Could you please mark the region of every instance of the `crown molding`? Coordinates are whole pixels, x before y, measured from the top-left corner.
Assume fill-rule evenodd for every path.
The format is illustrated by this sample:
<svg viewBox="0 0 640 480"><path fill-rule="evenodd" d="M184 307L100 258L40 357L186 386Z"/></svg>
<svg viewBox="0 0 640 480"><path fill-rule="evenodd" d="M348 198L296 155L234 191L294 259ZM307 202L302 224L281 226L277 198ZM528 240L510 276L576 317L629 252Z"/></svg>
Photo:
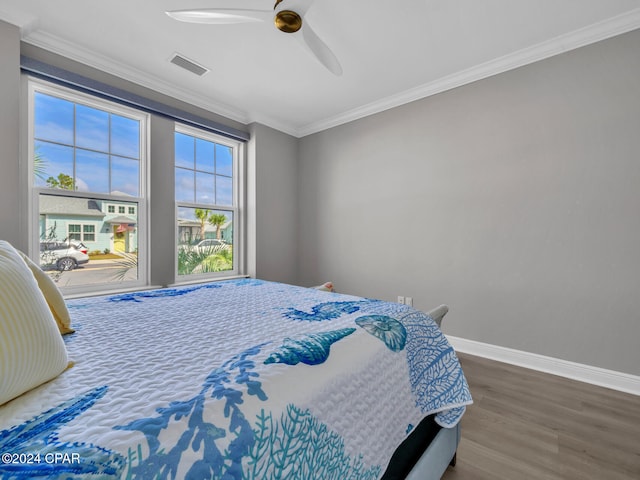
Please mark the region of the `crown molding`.
<svg viewBox="0 0 640 480"><path fill-rule="evenodd" d="M114 59L83 48L75 43L69 42L58 37L41 31L37 31L22 37L24 42L47 50L83 64L132 82L157 92L180 100L244 124L248 124L250 120L245 112L226 104L207 98L193 94L188 91L177 86L163 81L145 72L119 62Z"/></svg>
<svg viewBox="0 0 640 480"><path fill-rule="evenodd" d="M279 131L288 135L298 138L301 138L298 129L293 125L279 121L268 116L264 115L254 112L250 112L248 115L249 121L246 123L257 123Z"/></svg>
<svg viewBox="0 0 640 480"><path fill-rule="evenodd" d="M297 136L301 137L315 133L356 120L449 90L523 66L640 28L640 7L628 12L537 44L444 77L408 90L356 108L333 117L309 124L297 130Z"/></svg>

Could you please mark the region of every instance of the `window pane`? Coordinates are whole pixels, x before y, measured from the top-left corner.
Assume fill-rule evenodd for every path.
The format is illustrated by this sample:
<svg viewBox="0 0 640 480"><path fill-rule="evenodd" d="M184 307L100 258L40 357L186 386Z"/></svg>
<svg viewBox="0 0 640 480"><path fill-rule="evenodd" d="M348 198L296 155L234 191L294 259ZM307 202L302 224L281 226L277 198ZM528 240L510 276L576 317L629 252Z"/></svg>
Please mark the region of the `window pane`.
<svg viewBox="0 0 640 480"><path fill-rule="evenodd" d="M132 196L139 196L139 161L120 157L112 156L111 161L111 194L119 194L123 193Z"/></svg>
<svg viewBox="0 0 640 480"><path fill-rule="evenodd" d="M232 148L223 145L217 144L215 145L216 159L216 173L220 175L225 175L231 177L233 174L233 159Z"/></svg>
<svg viewBox="0 0 640 480"><path fill-rule="evenodd" d="M194 169L195 162L195 153L194 149L195 145L194 138L185 134L175 133L175 165L177 166Z"/></svg>
<svg viewBox="0 0 640 480"><path fill-rule="evenodd" d="M196 138L196 169L199 170L214 173L214 143L212 142Z"/></svg>
<svg viewBox="0 0 640 480"><path fill-rule="evenodd" d="M68 226L68 235L66 239L64 240L72 240L81 241L81 225L75 225L71 224L69 225Z"/></svg>
<svg viewBox="0 0 640 480"><path fill-rule="evenodd" d="M87 224L83 225L83 236L82 240L86 242L94 242L95 240L95 225L85 225Z"/></svg>
<svg viewBox="0 0 640 480"><path fill-rule="evenodd" d="M196 198L195 202L210 205L215 204L215 176L211 174L196 172Z"/></svg>
<svg viewBox="0 0 640 480"><path fill-rule="evenodd" d="M140 122L132 119L113 114L111 116L111 153L117 155L139 159L140 155Z"/></svg>
<svg viewBox="0 0 640 480"><path fill-rule="evenodd" d="M40 264L54 279L60 287L66 287L107 284L136 280L138 276L137 254L138 250L138 219L136 215L123 216L116 213L109 213L106 201L87 197L79 198L39 194ZM108 200L109 205L113 205L115 209L137 207L137 203ZM99 264L100 268L91 268Z"/></svg>
<svg viewBox="0 0 640 480"><path fill-rule="evenodd" d="M177 201L183 201L193 203L195 190L194 185L194 172L191 170L186 170L182 168L176 168L175 173L175 192Z"/></svg>
<svg viewBox="0 0 640 480"><path fill-rule="evenodd" d="M69 145L73 144L74 106L72 102L40 93L36 92L34 98L34 135L36 139L48 140Z"/></svg>
<svg viewBox="0 0 640 480"><path fill-rule="evenodd" d="M181 207L178 210L177 224L178 228L178 275L206 274L216 272L229 271L234 269L233 242L233 213L229 211L200 209Z"/></svg>
<svg viewBox="0 0 640 480"><path fill-rule="evenodd" d="M34 182L35 186L110 194L114 193L138 197L140 193L140 120L136 120L91 107L35 92L34 97L36 138L39 134L53 142L34 139ZM126 156L115 155L109 160L109 147ZM69 144L60 146L60 142Z"/></svg>
<svg viewBox="0 0 640 480"><path fill-rule="evenodd" d="M233 206L233 187L232 178L216 175L216 204L223 206Z"/></svg>
<svg viewBox="0 0 640 480"><path fill-rule="evenodd" d="M105 152L109 152L109 113L79 104L76 104L76 145L80 147Z"/></svg>
<svg viewBox="0 0 640 480"><path fill-rule="evenodd" d="M34 181L36 186L41 187L73 189L73 182L65 181L65 177L73 178L73 148L50 143L49 142L35 141L34 169L35 175Z"/></svg>
<svg viewBox="0 0 640 480"><path fill-rule="evenodd" d="M109 193L109 168L108 155L86 150L76 149L76 189L79 191L88 192Z"/></svg>

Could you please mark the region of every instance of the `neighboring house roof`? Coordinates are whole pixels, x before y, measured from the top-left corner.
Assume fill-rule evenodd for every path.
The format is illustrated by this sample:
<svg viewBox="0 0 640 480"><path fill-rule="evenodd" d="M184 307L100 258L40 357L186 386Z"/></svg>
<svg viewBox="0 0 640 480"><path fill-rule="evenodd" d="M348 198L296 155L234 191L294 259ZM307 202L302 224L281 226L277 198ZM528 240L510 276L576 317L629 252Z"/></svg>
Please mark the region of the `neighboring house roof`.
<svg viewBox="0 0 640 480"><path fill-rule="evenodd" d="M196 221L192 220L178 219L178 225L181 227L200 227L200 223Z"/></svg>
<svg viewBox="0 0 640 480"><path fill-rule="evenodd" d="M137 224L137 220L123 215L115 217L109 219L105 221L106 223L117 224Z"/></svg>
<svg viewBox="0 0 640 480"><path fill-rule="evenodd" d="M116 190L110 192L111 195L123 196L127 197L131 197L133 196L127 193Z"/></svg>
<svg viewBox="0 0 640 480"><path fill-rule="evenodd" d="M107 215L101 211L99 203L95 200L83 198L64 197L49 195L41 195L39 204L40 214L53 215L76 216L83 216L103 218Z"/></svg>

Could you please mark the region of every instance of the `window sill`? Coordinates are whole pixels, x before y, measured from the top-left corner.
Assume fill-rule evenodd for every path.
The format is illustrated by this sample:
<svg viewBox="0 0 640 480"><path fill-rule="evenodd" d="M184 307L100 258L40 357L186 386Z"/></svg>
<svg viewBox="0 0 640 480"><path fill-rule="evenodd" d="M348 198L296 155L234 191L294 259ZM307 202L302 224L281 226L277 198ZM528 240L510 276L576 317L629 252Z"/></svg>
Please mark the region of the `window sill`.
<svg viewBox="0 0 640 480"><path fill-rule="evenodd" d="M127 293L157 289L163 287L159 285L155 286L151 285L152 286L147 285L142 287L141 286L128 288L116 289L109 289L87 292L67 294L63 295L65 300L80 298L99 296Z"/></svg>
<svg viewBox="0 0 640 480"><path fill-rule="evenodd" d="M189 285L198 284L209 283L219 281L238 279L250 278L249 275L234 275L232 276L203 278L199 279L188 280L167 285L167 288Z"/></svg>

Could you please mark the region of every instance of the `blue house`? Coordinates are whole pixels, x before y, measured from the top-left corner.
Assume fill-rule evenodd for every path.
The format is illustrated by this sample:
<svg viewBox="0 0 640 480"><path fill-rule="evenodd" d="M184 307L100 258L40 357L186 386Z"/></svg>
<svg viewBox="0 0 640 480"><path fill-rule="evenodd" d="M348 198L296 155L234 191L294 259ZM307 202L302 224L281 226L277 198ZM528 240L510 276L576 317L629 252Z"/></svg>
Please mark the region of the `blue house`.
<svg viewBox="0 0 640 480"><path fill-rule="evenodd" d="M40 240L48 240L65 241L70 240L82 242L90 252L97 250L103 252L107 250L114 253L136 253L138 244L137 233L137 204L131 202L45 195L40 196Z"/></svg>

